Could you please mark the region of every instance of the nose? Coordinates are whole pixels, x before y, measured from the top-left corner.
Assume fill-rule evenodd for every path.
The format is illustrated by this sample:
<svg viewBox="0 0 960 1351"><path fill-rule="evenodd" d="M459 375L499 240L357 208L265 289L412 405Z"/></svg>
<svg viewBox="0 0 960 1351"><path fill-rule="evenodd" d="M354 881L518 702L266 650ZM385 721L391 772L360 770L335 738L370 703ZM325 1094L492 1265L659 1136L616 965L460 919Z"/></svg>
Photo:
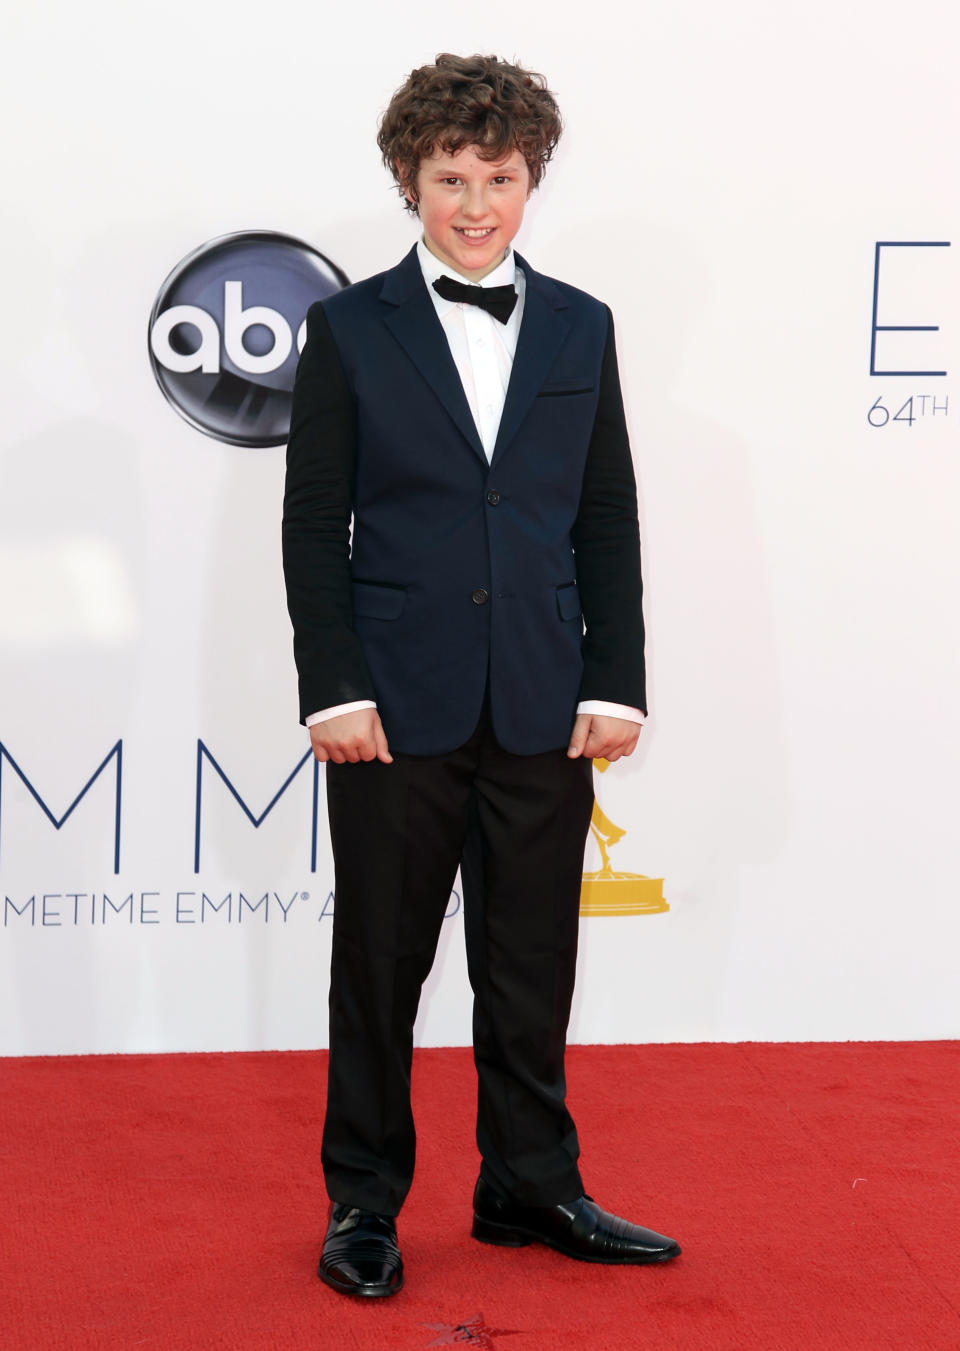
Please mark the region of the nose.
<svg viewBox="0 0 960 1351"><path fill-rule="evenodd" d="M486 214L487 210L484 189L480 184L467 184L462 199L461 208L464 216L473 220L482 220Z"/></svg>

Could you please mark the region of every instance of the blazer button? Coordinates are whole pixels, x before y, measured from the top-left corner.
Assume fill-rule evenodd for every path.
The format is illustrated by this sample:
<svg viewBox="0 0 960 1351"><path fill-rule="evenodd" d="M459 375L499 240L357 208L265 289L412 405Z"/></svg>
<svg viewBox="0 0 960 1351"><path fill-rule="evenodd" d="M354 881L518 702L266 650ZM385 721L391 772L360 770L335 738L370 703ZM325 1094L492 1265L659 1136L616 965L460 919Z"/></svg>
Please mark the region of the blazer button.
<svg viewBox="0 0 960 1351"><path fill-rule="evenodd" d="M490 490L487 494L486 501L492 506L496 506L501 501L499 492L495 490Z"/></svg>
<svg viewBox="0 0 960 1351"><path fill-rule="evenodd" d="M476 588L472 594L472 600L475 605L482 605L488 602L489 596L488 591L484 588Z"/></svg>

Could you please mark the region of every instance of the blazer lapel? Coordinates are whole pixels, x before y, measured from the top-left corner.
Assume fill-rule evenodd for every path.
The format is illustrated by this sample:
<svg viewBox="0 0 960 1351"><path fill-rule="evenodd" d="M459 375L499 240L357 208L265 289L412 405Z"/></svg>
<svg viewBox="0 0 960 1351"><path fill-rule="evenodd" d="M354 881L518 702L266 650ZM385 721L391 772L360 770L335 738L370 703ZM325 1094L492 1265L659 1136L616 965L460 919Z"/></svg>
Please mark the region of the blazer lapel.
<svg viewBox="0 0 960 1351"><path fill-rule="evenodd" d="M467 441L486 467L487 461L449 346L432 301L427 291L414 246L401 263L386 273L379 299L392 307L385 319L386 324L432 389Z"/></svg>
<svg viewBox="0 0 960 1351"><path fill-rule="evenodd" d="M567 304L557 286L536 272L517 254L516 265L522 267L526 278L526 292L518 342L491 464L493 468L509 447L552 365L570 329L570 324L563 312Z"/></svg>

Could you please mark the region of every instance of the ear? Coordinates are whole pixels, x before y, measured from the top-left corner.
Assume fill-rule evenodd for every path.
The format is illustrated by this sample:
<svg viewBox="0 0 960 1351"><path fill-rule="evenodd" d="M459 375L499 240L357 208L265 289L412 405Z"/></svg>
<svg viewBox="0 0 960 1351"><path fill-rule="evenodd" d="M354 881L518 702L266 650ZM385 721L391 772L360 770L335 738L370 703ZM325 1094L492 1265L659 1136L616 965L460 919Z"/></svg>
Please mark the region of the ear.
<svg viewBox="0 0 960 1351"><path fill-rule="evenodd" d="M417 201L416 193L413 184L413 178L416 176L411 174L408 185L404 189L404 195L407 201L415 205ZM398 158L394 162L398 181L402 183L405 176L405 167Z"/></svg>

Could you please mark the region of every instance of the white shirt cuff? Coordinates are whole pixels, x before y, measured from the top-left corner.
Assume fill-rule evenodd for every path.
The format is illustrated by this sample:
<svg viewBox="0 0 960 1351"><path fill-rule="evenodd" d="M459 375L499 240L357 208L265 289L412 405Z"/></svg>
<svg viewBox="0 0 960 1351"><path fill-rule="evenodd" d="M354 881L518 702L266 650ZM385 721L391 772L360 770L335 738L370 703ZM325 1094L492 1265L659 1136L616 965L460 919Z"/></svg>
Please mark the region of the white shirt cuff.
<svg viewBox="0 0 960 1351"><path fill-rule="evenodd" d="M311 714L304 720L307 728L326 721L338 716L365 709L373 709L377 707L374 701L367 700L360 700L331 707Z"/></svg>
<svg viewBox="0 0 960 1351"><path fill-rule="evenodd" d="M646 716L637 708L600 700L586 700L577 705L577 714L595 714L616 717L643 725ZM311 714L305 720L305 724L308 728L338 716L365 709L376 709L375 701L361 700L334 706Z"/></svg>
<svg viewBox="0 0 960 1351"><path fill-rule="evenodd" d="M594 714L614 717L640 724L645 723L645 715L640 709L600 700L587 700L578 704L577 714Z"/></svg>

